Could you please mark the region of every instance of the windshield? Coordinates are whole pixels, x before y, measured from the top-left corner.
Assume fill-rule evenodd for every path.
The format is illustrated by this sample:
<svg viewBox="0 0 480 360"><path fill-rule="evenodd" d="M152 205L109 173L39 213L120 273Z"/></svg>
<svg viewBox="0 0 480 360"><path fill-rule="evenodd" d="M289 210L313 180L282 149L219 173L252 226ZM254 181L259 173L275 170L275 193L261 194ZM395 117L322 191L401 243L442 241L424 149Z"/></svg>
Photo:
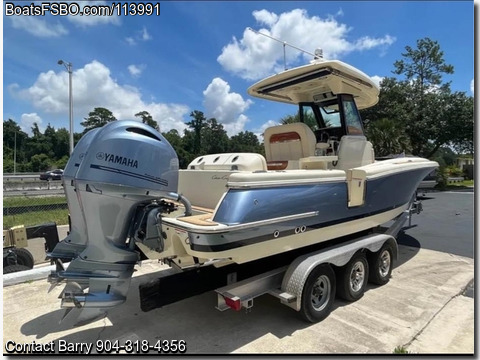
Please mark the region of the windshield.
<svg viewBox="0 0 480 360"><path fill-rule="evenodd" d="M319 107L324 124L323 128L324 127L328 128L329 127L341 127L340 114L338 110L339 109L335 109L327 107Z"/></svg>
<svg viewBox="0 0 480 360"><path fill-rule="evenodd" d="M352 97L344 96L342 103L346 126L346 130L348 135L363 135L363 128L361 119Z"/></svg>
<svg viewBox="0 0 480 360"><path fill-rule="evenodd" d="M308 125L313 130L326 130L333 135L339 138L344 135L363 135L363 125L352 95L346 94L341 94L336 98L323 101L319 103L305 103L299 104L302 116L302 121Z"/></svg>
<svg viewBox="0 0 480 360"><path fill-rule="evenodd" d="M322 104L322 106L312 103L300 104L303 115L302 121L310 127L314 131L319 129L328 128L341 128L340 112L338 110L338 105L337 100L328 104Z"/></svg>

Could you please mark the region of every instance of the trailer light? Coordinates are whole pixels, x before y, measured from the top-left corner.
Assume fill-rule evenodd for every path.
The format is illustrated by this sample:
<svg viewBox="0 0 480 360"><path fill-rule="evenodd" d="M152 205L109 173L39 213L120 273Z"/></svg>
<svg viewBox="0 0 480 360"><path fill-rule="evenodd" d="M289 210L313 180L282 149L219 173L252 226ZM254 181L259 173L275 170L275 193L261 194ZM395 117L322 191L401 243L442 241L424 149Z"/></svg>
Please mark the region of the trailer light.
<svg viewBox="0 0 480 360"><path fill-rule="evenodd" d="M238 311L241 309L242 305L240 299L241 298L235 297L232 298L224 297L226 305L230 307L232 309Z"/></svg>

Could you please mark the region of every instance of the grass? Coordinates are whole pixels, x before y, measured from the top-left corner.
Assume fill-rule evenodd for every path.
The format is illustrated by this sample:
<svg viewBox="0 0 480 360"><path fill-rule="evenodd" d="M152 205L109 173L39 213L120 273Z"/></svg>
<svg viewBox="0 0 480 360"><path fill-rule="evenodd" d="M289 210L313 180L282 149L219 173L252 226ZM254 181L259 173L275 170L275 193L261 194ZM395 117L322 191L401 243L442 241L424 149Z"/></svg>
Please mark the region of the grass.
<svg viewBox="0 0 480 360"><path fill-rule="evenodd" d="M68 209L57 209L53 210L36 211L12 215L3 216L3 228L7 229L17 225L22 225L29 226L36 225L48 222L54 222L58 225L68 224ZM35 197L30 197L23 196L19 197L11 197L3 198L3 208L12 207L42 205L59 204L66 203L66 199L65 196Z"/></svg>
<svg viewBox="0 0 480 360"><path fill-rule="evenodd" d="M464 187L473 186L474 186L474 180L464 180L460 182L448 182L448 186Z"/></svg>
<svg viewBox="0 0 480 360"><path fill-rule="evenodd" d="M65 196L45 197L28 197L24 196L22 197L9 197L3 198L3 207L29 206L38 205L42 205L57 204L66 203L66 199Z"/></svg>
<svg viewBox="0 0 480 360"><path fill-rule="evenodd" d="M465 181L457 182L448 182L445 188L444 188L440 190L453 190L468 189L474 186L474 180L463 180Z"/></svg>
<svg viewBox="0 0 480 360"><path fill-rule="evenodd" d="M54 222L58 225L63 225L68 224L68 209L56 209L58 210L40 211L32 212L14 215L3 216L3 228L7 229L17 225L22 225L29 226L36 225L49 222Z"/></svg>
<svg viewBox="0 0 480 360"><path fill-rule="evenodd" d="M393 353L396 354L409 354L409 351L403 346L398 346L394 349Z"/></svg>

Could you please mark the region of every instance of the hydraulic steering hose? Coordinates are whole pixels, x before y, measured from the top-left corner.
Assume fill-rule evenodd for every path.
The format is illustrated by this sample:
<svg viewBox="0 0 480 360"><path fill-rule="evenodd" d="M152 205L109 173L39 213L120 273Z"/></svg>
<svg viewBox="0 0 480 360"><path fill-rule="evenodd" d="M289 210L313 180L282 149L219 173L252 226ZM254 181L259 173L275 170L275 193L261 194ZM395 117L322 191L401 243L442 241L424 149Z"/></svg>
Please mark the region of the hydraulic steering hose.
<svg viewBox="0 0 480 360"><path fill-rule="evenodd" d="M192 214L192 207L190 201L186 198L183 195L171 192L167 196L173 200L181 202L185 207L185 216L191 216Z"/></svg>

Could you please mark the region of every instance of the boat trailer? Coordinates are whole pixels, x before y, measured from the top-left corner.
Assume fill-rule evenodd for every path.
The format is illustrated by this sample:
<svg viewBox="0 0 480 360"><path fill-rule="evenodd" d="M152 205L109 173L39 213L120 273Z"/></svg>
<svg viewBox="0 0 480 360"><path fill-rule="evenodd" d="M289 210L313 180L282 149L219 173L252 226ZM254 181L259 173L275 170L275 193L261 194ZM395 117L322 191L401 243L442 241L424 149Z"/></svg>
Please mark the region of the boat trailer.
<svg viewBox="0 0 480 360"><path fill-rule="evenodd" d="M418 213L422 210L420 202L413 201L411 207L396 218L388 228L378 228L368 233L357 234L349 239L342 238L328 243L327 247L301 254L293 252L290 257L278 257L242 265L234 264L220 268L208 267L182 272L153 280L140 286L141 310L148 311L196 295L213 290L217 293L217 309L221 311L232 309L237 311L244 309L248 311L253 307L254 299L259 296L269 294L279 299L281 303L298 311L302 318L310 323L322 320L330 313L336 295L348 301L355 301L362 297L368 281L380 285L387 284L398 252L396 238L408 218L410 228L412 213Z"/></svg>

